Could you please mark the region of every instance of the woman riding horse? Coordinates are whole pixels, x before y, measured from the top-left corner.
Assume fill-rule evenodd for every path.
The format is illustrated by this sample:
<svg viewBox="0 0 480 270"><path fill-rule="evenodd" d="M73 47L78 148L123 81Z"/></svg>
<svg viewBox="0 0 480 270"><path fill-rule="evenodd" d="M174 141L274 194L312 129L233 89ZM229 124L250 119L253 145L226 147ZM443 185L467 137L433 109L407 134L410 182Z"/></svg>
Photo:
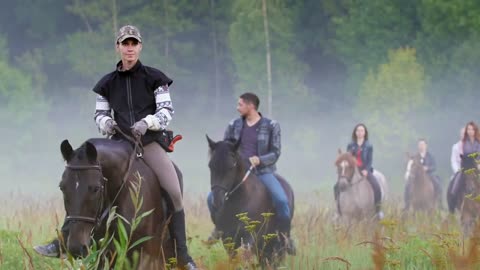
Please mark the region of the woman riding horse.
<svg viewBox="0 0 480 270"><path fill-rule="evenodd" d="M464 137L462 141L462 152L461 154L465 157L471 157L475 160L480 161L480 134L478 126L472 121L466 124L465 130ZM447 194L451 197L450 201L449 210L453 213L454 209L458 207L461 202L464 195L465 189L465 182L464 175L465 173L462 167L461 172L457 174L452 182L450 194Z"/></svg>
<svg viewBox="0 0 480 270"><path fill-rule="evenodd" d="M425 138L420 138L417 143L418 152L409 162L409 166L411 167L413 162L418 160L423 170L426 174L427 178L426 180L432 182L434 190L434 196L438 201L440 207L442 203L441 196L442 195L441 186L439 178L435 173L436 167L436 163L434 158L432 154L428 150L428 146L427 142ZM406 174L407 180L406 178L407 183L406 184L404 193L405 207L406 211L409 208L412 191L413 185L412 187L413 182L410 176ZM407 168L407 174L409 174L411 168Z"/></svg>
<svg viewBox="0 0 480 270"><path fill-rule="evenodd" d="M368 130L364 124L357 124L354 128L352 134L352 142L348 144L347 148L347 152L350 152L356 159L356 164L360 171L363 177L367 177L366 178L372 187L374 195L375 212L378 218L382 219L384 215L381 209L381 188L376 178L374 177L372 164L373 158L373 146L369 143L368 138ZM341 214L340 208L338 202L339 189L337 184L335 184L334 189L335 200L337 201L337 206L339 214Z"/></svg>
<svg viewBox="0 0 480 270"><path fill-rule="evenodd" d="M97 94L96 103L95 121L100 129L104 134L113 135L112 140L124 140L123 133L130 134L141 139L143 146L143 159L156 175L161 187L167 192L173 205L174 210L170 220L169 227L171 237L175 240L179 265L184 266L188 269L196 269L196 265L188 253L186 241L185 222L185 216L183 206L181 189L176 171L164 148L163 143L165 136L165 130L170 122L174 113L170 96L169 87L173 81L158 69L143 65L139 59L142 48L142 38L138 29L130 24L120 28L116 39L116 49L122 60L116 64L116 70L104 76L96 85L93 90ZM41 255L56 256L60 248L57 241L44 246L34 247ZM117 127L122 130L122 134L115 133Z"/></svg>

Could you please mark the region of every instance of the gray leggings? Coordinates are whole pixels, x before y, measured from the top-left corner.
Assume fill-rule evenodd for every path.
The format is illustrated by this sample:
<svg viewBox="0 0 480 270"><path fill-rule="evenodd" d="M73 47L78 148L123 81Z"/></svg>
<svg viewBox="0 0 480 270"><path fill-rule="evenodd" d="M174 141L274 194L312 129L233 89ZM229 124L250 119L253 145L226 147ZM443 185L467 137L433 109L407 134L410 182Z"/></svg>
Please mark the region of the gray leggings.
<svg viewBox="0 0 480 270"><path fill-rule="evenodd" d="M182 194L181 191L178 177L172 162L165 151L156 141L144 146L143 158L148 166L153 170L161 186L169 195L172 201L175 212L181 211L183 208Z"/></svg>

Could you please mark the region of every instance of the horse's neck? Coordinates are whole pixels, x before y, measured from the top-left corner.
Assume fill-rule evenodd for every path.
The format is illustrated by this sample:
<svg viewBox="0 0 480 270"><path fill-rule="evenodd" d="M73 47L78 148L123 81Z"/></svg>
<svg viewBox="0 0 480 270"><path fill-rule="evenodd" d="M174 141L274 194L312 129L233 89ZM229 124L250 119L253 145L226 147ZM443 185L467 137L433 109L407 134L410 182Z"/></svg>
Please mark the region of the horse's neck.
<svg viewBox="0 0 480 270"><path fill-rule="evenodd" d="M128 159L125 155L114 150L110 150L105 148L98 148L98 158L104 177L108 180L107 184L110 191L116 191L121 185L123 181L125 174L128 169Z"/></svg>
<svg viewBox="0 0 480 270"><path fill-rule="evenodd" d="M355 166L354 173L352 177L352 183L355 183L362 180L362 178L364 178L366 177L362 175L358 167Z"/></svg>
<svg viewBox="0 0 480 270"><path fill-rule="evenodd" d="M423 168L421 165L420 167L416 167L415 170L413 170L409 173L413 174L413 182L417 184L418 185L423 185L427 183L427 175L424 170L423 172Z"/></svg>
<svg viewBox="0 0 480 270"><path fill-rule="evenodd" d="M236 177L238 179L237 180L234 186L240 185L236 191L234 193L238 193L237 200L239 202L238 207L241 208L245 207L250 200L251 200L251 196L254 196L258 191L261 187L262 184L257 176L255 176L253 172L250 175L243 183L241 182L243 179L245 175L245 174L242 169L242 173L238 173Z"/></svg>
<svg viewBox="0 0 480 270"><path fill-rule="evenodd" d="M474 192L477 193L474 195L480 195L480 185L478 181L478 173L479 173L476 169L475 171L471 173L471 175L466 174L466 186L468 185L472 187Z"/></svg>

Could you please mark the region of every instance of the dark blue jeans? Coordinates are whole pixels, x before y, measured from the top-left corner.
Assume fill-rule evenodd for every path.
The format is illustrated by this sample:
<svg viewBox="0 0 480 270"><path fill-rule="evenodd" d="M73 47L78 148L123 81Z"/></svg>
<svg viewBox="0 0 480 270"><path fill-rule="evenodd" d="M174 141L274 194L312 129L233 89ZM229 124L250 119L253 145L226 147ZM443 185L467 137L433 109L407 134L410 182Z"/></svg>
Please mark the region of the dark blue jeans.
<svg viewBox="0 0 480 270"><path fill-rule="evenodd" d="M258 177L266 187L272 197L276 212L277 218L281 220L291 220L291 211L289 206L289 202L286 194L281 184L274 174L268 173L266 174L257 175ZM207 200L208 207L211 215L215 210L213 206L213 194L211 191L208 195Z"/></svg>

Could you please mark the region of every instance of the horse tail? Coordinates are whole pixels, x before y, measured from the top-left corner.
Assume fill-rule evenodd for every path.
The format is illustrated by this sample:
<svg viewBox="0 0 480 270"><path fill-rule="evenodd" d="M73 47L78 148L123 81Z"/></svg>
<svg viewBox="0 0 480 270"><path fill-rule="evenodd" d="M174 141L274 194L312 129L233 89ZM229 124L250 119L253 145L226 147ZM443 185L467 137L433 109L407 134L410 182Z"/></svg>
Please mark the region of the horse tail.
<svg viewBox="0 0 480 270"><path fill-rule="evenodd" d="M377 170L374 170L374 175L376 178L380 186L382 195L382 201L385 201L388 197L389 190L388 187L388 183L384 174Z"/></svg>

